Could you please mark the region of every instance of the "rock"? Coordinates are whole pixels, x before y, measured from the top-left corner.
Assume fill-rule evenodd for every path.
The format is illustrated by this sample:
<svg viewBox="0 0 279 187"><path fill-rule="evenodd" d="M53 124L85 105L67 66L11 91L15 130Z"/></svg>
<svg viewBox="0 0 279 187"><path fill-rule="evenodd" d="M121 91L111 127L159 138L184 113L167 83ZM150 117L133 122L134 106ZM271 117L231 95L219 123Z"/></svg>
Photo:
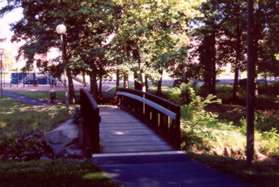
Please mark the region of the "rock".
<svg viewBox="0 0 279 187"><path fill-rule="evenodd" d="M223 149L219 148L214 148L216 149L212 150L213 154L217 156L222 156L223 154Z"/></svg>
<svg viewBox="0 0 279 187"><path fill-rule="evenodd" d="M74 139L78 138L79 132L78 126L74 125L73 119L70 119L62 124L57 128L49 132L45 135L46 141L50 144L58 144L67 145L71 143Z"/></svg>
<svg viewBox="0 0 279 187"><path fill-rule="evenodd" d="M81 118L81 112L80 108L76 108L74 113L72 117L73 120L75 124L77 124Z"/></svg>
<svg viewBox="0 0 279 187"><path fill-rule="evenodd" d="M229 157L233 154L231 154L231 149L227 147L225 147L224 150L223 154L225 157Z"/></svg>
<svg viewBox="0 0 279 187"><path fill-rule="evenodd" d="M83 151L80 149L78 149L66 148L65 153L66 156L67 154L67 157L74 158L83 158Z"/></svg>
<svg viewBox="0 0 279 187"><path fill-rule="evenodd" d="M258 149L255 149L255 159L259 161L262 161L270 159L265 155L261 153L260 152Z"/></svg>
<svg viewBox="0 0 279 187"><path fill-rule="evenodd" d="M39 131L34 132L22 135L16 138L15 140L9 141L5 144L0 144L0 160L17 160L22 161L39 159L44 160L49 160L54 158L54 154L56 157L79 158L83 158L82 151L79 146L79 130L73 119L71 119L61 124L58 128L57 128L49 132L44 135L44 133Z"/></svg>
<svg viewBox="0 0 279 187"><path fill-rule="evenodd" d="M45 138L48 143L48 145L52 148L53 152L56 157L77 158L83 158L83 153L79 145L79 129L77 124L76 124L74 119L71 119L65 122L55 129L49 132L45 135Z"/></svg>

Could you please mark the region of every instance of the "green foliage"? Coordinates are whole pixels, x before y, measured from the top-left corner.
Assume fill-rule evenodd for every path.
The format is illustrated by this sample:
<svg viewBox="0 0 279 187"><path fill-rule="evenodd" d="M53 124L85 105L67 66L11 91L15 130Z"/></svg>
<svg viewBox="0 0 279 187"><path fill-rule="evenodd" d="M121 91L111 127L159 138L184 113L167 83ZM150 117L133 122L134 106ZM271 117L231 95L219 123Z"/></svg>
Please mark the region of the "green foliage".
<svg viewBox="0 0 279 187"><path fill-rule="evenodd" d="M279 156L279 147L278 143L279 139L279 133L277 129L273 128L271 130L263 132L261 136L262 142L261 151L269 155Z"/></svg>
<svg viewBox="0 0 279 187"><path fill-rule="evenodd" d="M177 87L173 87L175 88L170 88L164 89L163 87L163 91L162 89L164 95L166 95L166 97L172 101L174 101L176 103L181 103L181 89Z"/></svg>
<svg viewBox="0 0 279 187"><path fill-rule="evenodd" d="M65 186L115 186L117 185L113 183L101 171L101 170L94 166L91 162L87 161L63 160L55 160L51 161L36 161L20 162L10 161L0 162L0 185L13 187L20 186L28 186L32 187L39 186L41 187L54 186L60 187Z"/></svg>
<svg viewBox="0 0 279 187"><path fill-rule="evenodd" d="M203 109L209 104L217 103L221 102L215 96L209 95L207 98L203 99L199 96L196 95L194 90L190 88L191 92L191 101L189 104L182 106L182 118L183 130L184 134L183 137L185 138L183 144L184 148L190 150L194 151L201 150L216 154L223 154L223 151L228 147L236 152L240 150L243 152L245 145L245 137L238 128L234 127L232 124L221 121L212 113L207 112Z"/></svg>
<svg viewBox="0 0 279 187"><path fill-rule="evenodd" d="M201 96L197 95L195 91L190 85L182 84L181 87L183 90L187 90L187 92L183 91L189 96L190 103L182 106L182 118L192 120L193 118L193 114L196 113L206 114L206 112L204 110L204 106L205 108L208 104L219 103L220 103L220 101L217 97L210 94L204 100Z"/></svg>
<svg viewBox="0 0 279 187"><path fill-rule="evenodd" d="M0 14L2 15L20 6L23 8L24 17L18 22L14 24L12 28L14 32L13 40L20 41L28 41L19 49L19 55L24 56L27 60L28 66L34 62L45 71L53 70L54 72L59 74L64 67L69 67L73 70L78 71L88 69L90 70L90 66L87 66L89 60L92 55L92 50L102 48L101 43L105 41L108 35L112 33L115 26L115 19L117 19L119 10L111 0L102 0L94 1L86 0L81 3L77 1L47 1L39 0L34 3L33 1L11 0L8 5L0 10ZM54 47L61 48L60 38L55 29L57 25L62 23L66 24L67 30L66 36L67 44L67 64L60 65L61 63L57 66L52 65L45 60L35 60L35 54L46 54L50 48Z"/></svg>
<svg viewBox="0 0 279 187"><path fill-rule="evenodd" d="M273 129L275 129L279 130L279 113L276 111L259 111L254 115L256 116L255 123L255 128L260 131L269 131Z"/></svg>
<svg viewBox="0 0 279 187"><path fill-rule="evenodd" d="M227 120L221 119L215 114L207 111L204 108L210 104L219 103L221 102L214 96L209 95L208 97L204 99L196 95L195 91L185 85L182 87L187 87L191 92L191 103L184 105L183 104L181 114L182 114L183 140L182 147L186 150L197 153L208 153L206 154L225 156L243 159L245 158L246 138L246 120L242 119L237 126L234 123ZM279 134L276 128L278 127L278 115L267 112L262 112L257 114L256 127L256 131L255 135L256 139L256 144L255 148L257 153L259 152L271 156L275 156L279 154L279 146L278 142Z"/></svg>
<svg viewBox="0 0 279 187"><path fill-rule="evenodd" d="M232 86L230 85L217 85L216 89L216 93L217 97L223 100L224 100L228 99L232 97Z"/></svg>
<svg viewBox="0 0 279 187"><path fill-rule="evenodd" d="M125 61L126 65L130 66L137 76L138 81L142 82L141 73L145 73L150 78L159 80L158 72L165 70L174 63L181 63L186 55L186 50L188 38L186 31L188 27L189 19L198 13L197 8L201 1L196 1L194 2L181 0L177 1L157 1L116 1L122 8L123 15L119 21L119 27L117 28L116 35L112 43L112 58L119 63L119 61Z"/></svg>

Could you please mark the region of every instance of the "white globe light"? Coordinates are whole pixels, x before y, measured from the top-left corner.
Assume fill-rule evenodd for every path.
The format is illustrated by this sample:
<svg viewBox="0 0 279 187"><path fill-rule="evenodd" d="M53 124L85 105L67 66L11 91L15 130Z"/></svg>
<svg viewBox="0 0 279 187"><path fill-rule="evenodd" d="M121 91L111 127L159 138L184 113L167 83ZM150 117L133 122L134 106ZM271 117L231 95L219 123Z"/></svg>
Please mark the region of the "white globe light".
<svg viewBox="0 0 279 187"><path fill-rule="evenodd" d="M59 24L58 26L57 24L56 31L58 34L65 34L67 30L66 26L63 24Z"/></svg>

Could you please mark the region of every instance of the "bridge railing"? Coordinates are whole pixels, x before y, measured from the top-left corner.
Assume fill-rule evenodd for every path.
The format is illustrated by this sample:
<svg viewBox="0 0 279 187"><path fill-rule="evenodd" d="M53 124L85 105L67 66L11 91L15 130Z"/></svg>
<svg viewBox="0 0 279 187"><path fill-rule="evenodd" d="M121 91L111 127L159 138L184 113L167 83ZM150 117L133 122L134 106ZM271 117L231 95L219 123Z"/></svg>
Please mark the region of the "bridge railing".
<svg viewBox="0 0 279 187"><path fill-rule="evenodd" d="M100 118L98 105L93 97L87 90L81 88L80 93L80 105L82 118L81 135L81 143L86 154L97 153L101 152L100 151L100 147L99 128Z"/></svg>
<svg viewBox="0 0 279 187"><path fill-rule="evenodd" d="M142 120L147 124L164 139L169 143L176 149L180 149L181 138L180 119L180 106L177 105L163 98L144 92L132 89L118 88L116 92L118 99L118 103L121 108L133 114L137 117Z"/></svg>

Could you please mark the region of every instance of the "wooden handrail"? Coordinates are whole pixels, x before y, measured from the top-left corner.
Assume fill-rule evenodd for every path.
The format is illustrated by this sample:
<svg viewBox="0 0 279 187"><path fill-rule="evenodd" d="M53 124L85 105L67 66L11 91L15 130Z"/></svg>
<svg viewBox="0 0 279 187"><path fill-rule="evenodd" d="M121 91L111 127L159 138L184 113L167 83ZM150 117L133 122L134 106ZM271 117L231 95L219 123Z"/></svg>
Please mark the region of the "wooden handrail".
<svg viewBox="0 0 279 187"><path fill-rule="evenodd" d="M180 119L180 106L172 102L160 97L144 92L131 89L119 88L115 91L118 98L118 102L120 107L125 110L132 113L140 119L144 121L162 137L174 147L177 149L180 149L181 138Z"/></svg>
<svg viewBox="0 0 279 187"><path fill-rule="evenodd" d="M80 93L80 105L82 118L82 122L81 139L82 143L85 153L89 155L89 156L93 153L98 153L100 152L99 127L100 120L99 109L97 103L94 98L87 90L81 88Z"/></svg>

